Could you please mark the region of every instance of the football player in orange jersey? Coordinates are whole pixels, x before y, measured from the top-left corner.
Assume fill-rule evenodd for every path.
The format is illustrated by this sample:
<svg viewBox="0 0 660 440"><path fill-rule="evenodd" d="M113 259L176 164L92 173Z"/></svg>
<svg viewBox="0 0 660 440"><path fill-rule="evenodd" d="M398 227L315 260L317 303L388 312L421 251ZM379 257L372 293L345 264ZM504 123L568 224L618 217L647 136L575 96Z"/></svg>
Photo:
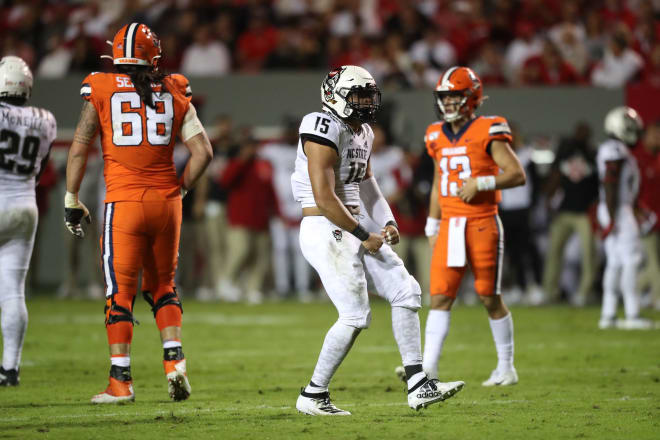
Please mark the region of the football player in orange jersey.
<svg viewBox="0 0 660 440"><path fill-rule="evenodd" d="M88 209L78 199L78 193L85 169L87 157L96 133L100 131L106 188L104 228L101 240L102 264L106 287L105 320L111 358L109 385L106 390L92 398L92 403L109 403L134 400L130 363L130 348L134 321L132 310L136 295L138 274L143 270L142 285L143 295L152 308L164 347L164 364L170 398L184 401L190 394L191 389L186 374L186 364L181 345L182 306L174 285L181 220L181 199L203 173L212 157L211 145L191 103L191 92L186 78L179 74L166 75L158 71L158 61L161 55L160 43L155 34L144 24L132 23L118 30L112 43L115 73L93 73L84 79L81 90L84 103L69 153L66 173L65 224L75 237L84 238L81 220L90 222ZM181 178L177 178L172 156L177 135L192 154Z"/></svg>
<svg viewBox="0 0 660 440"><path fill-rule="evenodd" d="M482 104L483 94L481 81L471 69L464 67L451 67L441 77L434 92L437 109L442 121L433 123L426 130L425 141L428 153L434 159L435 171L426 230L432 249L431 276L431 308L427 319L423 368L429 377L437 377L437 367L443 344L449 329L450 311L468 263L475 277L474 288L487 311L498 357L498 366L482 385L487 386L516 384L518 379L513 363L514 338L512 316L500 296L500 284L504 237L497 210L500 194L499 190L524 185L526 178L524 170L511 148L511 132L505 119L498 116L475 116L475 111Z"/></svg>

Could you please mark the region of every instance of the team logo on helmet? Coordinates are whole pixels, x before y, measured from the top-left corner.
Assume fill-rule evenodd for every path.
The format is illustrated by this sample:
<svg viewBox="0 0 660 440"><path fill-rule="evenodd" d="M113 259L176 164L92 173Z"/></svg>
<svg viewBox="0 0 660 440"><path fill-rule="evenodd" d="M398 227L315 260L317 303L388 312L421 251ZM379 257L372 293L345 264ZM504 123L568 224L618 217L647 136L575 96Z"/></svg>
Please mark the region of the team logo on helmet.
<svg viewBox="0 0 660 440"><path fill-rule="evenodd" d="M336 86L342 73L346 68L342 66L333 70L329 72L323 84L324 95L324 99L329 102L335 103L335 99L334 94Z"/></svg>

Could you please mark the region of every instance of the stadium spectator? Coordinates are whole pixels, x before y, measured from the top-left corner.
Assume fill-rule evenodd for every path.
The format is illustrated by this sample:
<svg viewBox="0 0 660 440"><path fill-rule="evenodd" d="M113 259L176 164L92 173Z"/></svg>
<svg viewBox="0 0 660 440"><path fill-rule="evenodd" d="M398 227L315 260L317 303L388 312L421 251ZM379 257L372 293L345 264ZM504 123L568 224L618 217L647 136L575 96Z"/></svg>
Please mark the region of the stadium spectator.
<svg viewBox="0 0 660 440"><path fill-rule="evenodd" d="M591 81L593 85L609 88L617 88L623 86L633 79L641 70L644 64L642 57L629 47L628 38L624 32L619 30L611 37L608 45L603 57L602 61L595 66L591 74Z"/></svg>
<svg viewBox="0 0 660 440"><path fill-rule="evenodd" d="M419 64L433 69L432 77L437 78L440 72L456 63L456 52L450 42L446 39L442 27L431 25L426 28L424 33L424 37L411 45L409 52L410 57L414 64Z"/></svg>
<svg viewBox="0 0 660 440"><path fill-rule="evenodd" d="M540 55L533 56L525 61L522 69L520 73L521 77L520 83L528 85L542 85L577 84L582 80L579 75L573 67L563 59L561 54L555 45L551 40L546 39L543 45L543 49Z"/></svg>
<svg viewBox="0 0 660 440"><path fill-rule="evenodd" d="M278 30L268 21L267 12L262 9L255 9L251 14L248 21L248 28L238 37L237 44L237 60L238 68L247 72L252 72L260 70L267 57L276 47L279 35Z"/></svg>
<svg viewBox="0 0 660 440"><path fill-rule="evenodd" d="M642 241L646 252L645 265L638 275L638 285L641 292L650 290L652 303L656 310L660 310L660 197L656 194L660 186L660 120L649 125L642 140L642 144L638 146L633 151L639 167L641 180L638 198L637 214L642 234Z"/></svg>
<svg viewBox="0 0 660 440"><path fill-rule="evenodd" d="M650 54L648 62L643 73L643 81L648 84L656 88L660 88L660 43L653 48Z"/></svg>
<svg viewBox="0 0 660 440"><path fill-rule="evenodd" d="M195 39L193 44L184 50L181 66L181 70L184 74L192 76L221 76L229 72L231 67L231 56L227 48L222 42L213 39L210 31L210 27L206 25L201 25L195 32Z"/></svg>
<svg viewBox="0 0 660 440"><path fill-rule="evenodd" d="M227 206L227 246L225 271L219 285L219 294L221 299L231 302L245 300L251 303L261 303L263 298L264 281L268 272L270 263L270 244L268 232L269 220L275 209L275 196L272 184L272 169L270 164L257 156L258 143L247 128L243 135L237 155L230 160L220 177L220 185L228 193Z"/></svg>
<svg viewBox="0 0 660 440"><path fill-rule="evenodd" d="M294 199L291 187L291 176L294 172L297 153L299 120L290 118L284 122L284 135L281 141L267 143L259 151L258 156L269 162L273 171L273 185L277 199L278 216L271 219L270 226L270 235L273 247L272 252L273 274L276 292L280 298L284 298L294 291L297 299L302 302L309 302L315 298L310 290L310 284L312 271L311 267L304 257L299 245L300 225L302 214L299 203Z"/></svg>
<svg viewBox="0 0 660 440"><path fill-rule="evenodd" d="M516 26L516 38L511 42L506 51L505 58L508 71L507 75L511 83L518 83L520 79L520 72L526 60L541 53L543 46L543 41L535 35L534 28L532 24L528 22L519 22Z"/></svg>
<svg viewBox="0 0 660 440"><path fill-rule="evenodd" d="M50 36L47 42L47 52L40 62L37 71L37 76L44 78L62 78L66 76L73 55L71 49L65 45L60 34L55 33Z"/></svg>
<svg viewBox="0 0 660 440"><path fill-rule="evenodd" d="M549 37L557 47L563 58L581 75L583 75L588 64L588 53L585 45L586 37L586 31L583 23L579 21L579 6L576 2L564 1L562 5L562 21L551 28L548 33Z"/></svg>
<svg viewBox="0 0 660 440"><path fill-rule="evenodd" d="M543 289L548 301L558 301L560 296L559 287L560 272L562 268L564 246L573 233L578 233L581 244L582 259L580 284L571 300L577 305L584 305L589 298L596 273L596 265L595 244L589 212L598 196L598 178L595 160L595 153L590 143L591 129L587 124L580 122L575 128L573 135L561 141L548 178L546 189L549 210L554 211L550 227L549 248L546 255L543 279ZM555 210L550 209L555 196L561 199Z"/></svg>
<svg viewBox="0 0 660 440"><path fill-rule="evenodd" d="M589 58L590 64L601 60L604 54L608 39L603 20L597 10L593 9L588 11L586 15L585 26L586 35L585 40L585 45Z"/></svg>
<svg viewBox="0 0 660 440"><path fill-rule="evenodd" d="M478 60L470 66L479 76L485 85L506 85L507 81L505 74L504 58L495 44L487 41L481 48L479 56L475 59Z"/></svg>
<svg viewBox="0 0 660 440"><path fill-rule="evenodd" d="M506 239L505 254L509 263L507 267L513 272L513 286L505 296L507 304L514 304L523 301L532 305L536 305L542 302L544 298L540 286L542 281L541 277L542 263L531 229L531 212L537 199L539 180L535 165L532 159L533 149L523 142L523 138L515 125L510 123L513 139L512 146L525 171L527 177L525 185L502 191L502 197L499 207L499 213L503 226Z"/></svg>

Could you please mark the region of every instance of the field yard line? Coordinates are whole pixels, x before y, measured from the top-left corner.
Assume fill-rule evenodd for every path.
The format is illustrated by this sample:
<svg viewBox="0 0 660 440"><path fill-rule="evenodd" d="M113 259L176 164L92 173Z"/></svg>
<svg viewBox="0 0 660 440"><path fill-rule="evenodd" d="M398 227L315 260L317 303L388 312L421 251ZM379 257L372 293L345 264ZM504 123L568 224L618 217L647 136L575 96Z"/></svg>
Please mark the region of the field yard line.
<svg viewBox="0 0 660 440"><path fill-rule="evenodd" d="M291 406L281 406L257 405L256 406L228 407L222 407L199 409L159 410L150 412L146 411L142 412L128 413L71 414L47 416L45 423L49 420L56 419L86 419L131 416L166 416L171 415L176 416L192 414L220 412L243 411L274 410L288 410L295 411L295 407ZM464 405L490 405L494 404L505 405L520 403L532 403L532 400L524 399L511 399L507 400L486 400L466 402L460 402ZM387 403L374 403L366 405L365 407L386 407L407 406L406 402L389 402ZM626 396L619 398L604 399L607 401L642 401L651 400L651 397L631 397ZM22 422L35 420L35 417L13 417L15 418L0 419L0 423ZM558 403L574 401L570 399L552 399L543 401L547 403ZM357 407L363 405L362 403L343 403L339 406L348 408Z"/></svg>

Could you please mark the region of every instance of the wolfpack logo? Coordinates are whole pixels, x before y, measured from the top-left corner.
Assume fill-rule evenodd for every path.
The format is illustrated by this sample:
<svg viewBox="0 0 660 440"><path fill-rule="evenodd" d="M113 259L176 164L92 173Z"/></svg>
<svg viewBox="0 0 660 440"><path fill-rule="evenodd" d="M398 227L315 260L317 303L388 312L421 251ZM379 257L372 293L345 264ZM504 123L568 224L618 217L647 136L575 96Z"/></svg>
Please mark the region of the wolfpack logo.
<svg viewBox="0 0 660 440"><path fill-rule="evenodd" d="M333 70L329 72L323 84L324 94L324 99L327 101L334 101L334 90L339 79L341 74L345 70L344 66Z"/></svg>
<svg viewBox="0 0 660 440"><path fill-rule="evenodd" d="M333 234L333 236L337 242L340 242L342 238L342 231L338 229L337 229L332 232Z"/></svg>

